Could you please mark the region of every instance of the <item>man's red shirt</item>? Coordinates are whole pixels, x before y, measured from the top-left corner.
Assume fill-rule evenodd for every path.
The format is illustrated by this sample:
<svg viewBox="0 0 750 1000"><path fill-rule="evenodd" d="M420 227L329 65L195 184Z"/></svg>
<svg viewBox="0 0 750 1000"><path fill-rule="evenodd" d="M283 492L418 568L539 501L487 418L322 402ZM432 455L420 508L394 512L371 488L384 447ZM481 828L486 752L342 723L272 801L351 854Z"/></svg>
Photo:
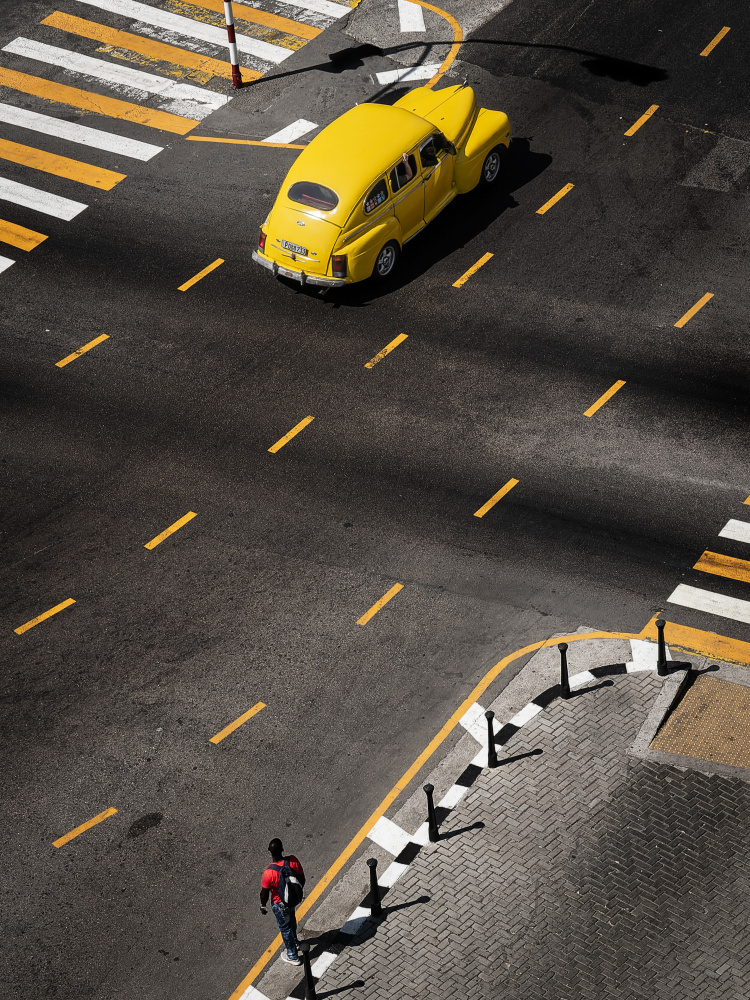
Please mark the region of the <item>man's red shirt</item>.
<svg viewBox="0 0 750 1000"><path fill-rule="evenodd" d="M282 903L281 898L278 893L279 883L279 867L269 867L264 872L262 878L262 888L270 890L271 894L271 904ZM286 858L295 875L304 877L304 872L301 864L295 856L291 855ZM276 861L271 864L276 865Z"/></svg>

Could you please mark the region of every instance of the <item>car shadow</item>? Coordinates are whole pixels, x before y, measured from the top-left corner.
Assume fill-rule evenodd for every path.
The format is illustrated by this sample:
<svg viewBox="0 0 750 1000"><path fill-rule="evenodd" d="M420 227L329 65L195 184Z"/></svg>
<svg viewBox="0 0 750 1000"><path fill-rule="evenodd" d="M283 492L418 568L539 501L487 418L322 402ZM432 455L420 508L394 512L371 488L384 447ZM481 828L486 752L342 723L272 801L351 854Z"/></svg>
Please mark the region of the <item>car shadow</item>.
<svg viewBox="0 0 750 1000"><path fill-rule="evenodd" d="M444 211L404 248L399 260L397 269L392 278L380 284L371 280L323 292L305 289L302 293L320 296L334 308L363 306L408 285L423 275L443 259L471 242L494 223L505 211L518 206L513 194L544 171L552 161L551 155L534 151L531 147L532 138L514 138L511 142L507 169L495 185L489 189L479 188L465 195L455 198Z"/></svg>

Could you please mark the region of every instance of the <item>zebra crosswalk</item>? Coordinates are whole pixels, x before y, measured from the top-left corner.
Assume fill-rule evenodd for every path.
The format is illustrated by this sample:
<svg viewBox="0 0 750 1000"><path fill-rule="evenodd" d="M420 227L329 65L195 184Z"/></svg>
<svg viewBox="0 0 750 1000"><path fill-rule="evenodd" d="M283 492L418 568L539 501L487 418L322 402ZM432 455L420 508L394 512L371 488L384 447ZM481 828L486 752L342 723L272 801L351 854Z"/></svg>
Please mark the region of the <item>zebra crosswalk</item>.
<svg viewBox="0 0 750 1000"><path fill-rule="evenodd" d="M64 0L66 10L54 10L0 50L0 247L30 252L50 237L30 226L28 212L69 223L87 209L89 203L70 198L70 182L109 192L126 179L121 158L146 163L165 150L168 137L184 137L233 98L225 92L232 73L228 59L223 0ZM349 12L360 0L252 0L233 4L243 83L250 83L279 64ZM315 123L299 120L272 138L286 143L313 128ZM17 259L0 253L0 274L8 270ZM87 163L85 148L95 152L105 163ZM64 182L64 194L54 190L57 182ZM86 125L74 119L85 114Z"/></svg>
<svg viewBox="0 0 750 1000"><path fill-rule="evenodd" d="M669 603L697 611L746 624L750 624L750 601L703 588L680 584L674 590L668 599ZM706 550L694 565L693 569L712 575L750 584L750 560L739 558ZM731 518L718 533L718 537L750 545L750 522Z"/></svg>

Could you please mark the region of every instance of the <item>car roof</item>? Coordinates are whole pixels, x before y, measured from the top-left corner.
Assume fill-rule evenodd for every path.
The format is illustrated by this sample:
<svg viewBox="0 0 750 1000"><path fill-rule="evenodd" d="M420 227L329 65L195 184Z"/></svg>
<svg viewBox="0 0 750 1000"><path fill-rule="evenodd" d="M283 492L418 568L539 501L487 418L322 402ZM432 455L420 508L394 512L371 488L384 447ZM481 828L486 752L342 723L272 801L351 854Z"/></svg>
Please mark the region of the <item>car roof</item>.
<svg viewBox="0 0 750 1000"><path fill-rule="evenodd" d="M371 184L397 161L401 156L435 131L434 125L410 111L392 106L367 103L354 107L321 131L300 154L290 170L285 181L285 191L294 183L302 180L317 182L333 189L339 197L339 205L335 211L321 216L342 223L336 216L349 215L355 203L366 194Z"/></svg>

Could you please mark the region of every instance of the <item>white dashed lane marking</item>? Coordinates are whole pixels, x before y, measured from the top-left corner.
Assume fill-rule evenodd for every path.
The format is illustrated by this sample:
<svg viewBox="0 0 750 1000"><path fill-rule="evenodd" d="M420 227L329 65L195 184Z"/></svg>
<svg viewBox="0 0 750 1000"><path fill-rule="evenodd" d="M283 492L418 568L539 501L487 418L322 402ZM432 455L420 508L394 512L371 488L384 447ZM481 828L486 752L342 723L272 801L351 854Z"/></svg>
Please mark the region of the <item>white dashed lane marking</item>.
<svg viewBox="0 0 750 1000"><path fill-rule="evenodd" d="M430 80L439 70L441 64L427 64L419 66L410 67L382 72L376 74L378 82L382 85L391 84L399 82L415 80Z"/></svg>
<svg viewBox="0 0 750 1000"><path fill-rule="evenodd" d="M299 119L277 132L267 137L264 141L268 142L283 143L292 143L297 139L315 129L318 128L318 125L304 119Z"/></svg>

